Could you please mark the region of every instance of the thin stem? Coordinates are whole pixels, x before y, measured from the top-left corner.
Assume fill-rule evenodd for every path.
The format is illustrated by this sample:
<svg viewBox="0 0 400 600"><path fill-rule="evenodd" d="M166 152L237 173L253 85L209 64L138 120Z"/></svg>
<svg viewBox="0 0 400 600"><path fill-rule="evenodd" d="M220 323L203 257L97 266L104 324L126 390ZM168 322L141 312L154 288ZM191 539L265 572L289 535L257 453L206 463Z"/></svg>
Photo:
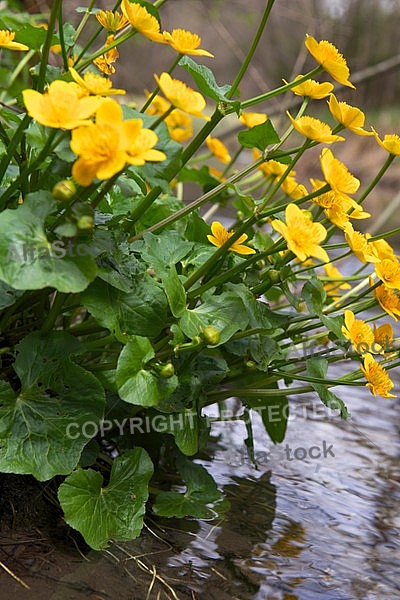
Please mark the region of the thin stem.
<svg viewBox="0 0 400 600"><path fill-rule="evenodd" d="M377 174L361 195L357 202L361 205L364 200L375 187L393 161L396 156L390 153L385 162Z"/></svg>
<svg viewBox="0 0 400 600"><path fill-rule="evenodd" d="M89 6L87 8L77 28L74 40L77 41L91 14L91 11L96 2L96 0L90 0ZM98 35L100 32L96 34Z"/></svg>
<svg viewBox="0 0 400 600"><path fill-rule="evenodd" d="M47 33L43 47L41 60L36 88L38 92L43 92L45 84L45 80L48 62L49 54L55 27L62 5L62 0L53 0L49 20Z"/></svg>
<svg viewBox="0 0 400 600"><path fill-rule="evenodd" d="M149 129L154 130L158 127L158 125L164 121L171 113L175 108L172 104L153 124L149 127Z"/></svg>
<svg viewBox="0 0 400 600"><path fill-rule="evenodd" d="M243 77L246 72L255 52L257 47L265 28L268 19L275 0L268 0L267 4L262 17L260 23L249 50L231 87L226 95L228 98L232 98L236 92Z"/></svg>
<svg viewBox="0 0 400 600"><path fill-rule="evenodd" d="M158 84L147 100L139 112L144 113L149 106L150 106L154 99L160 91L160 86L159 88ZM182 54L178 54L170 68L169 69L167 73L171 75L173 71L178 64L183 55Z"/></svg>
<svg viewBox="0 0 400 600"><path fill-rule="evenodd" d="M14 135L11 139L6 152L2 159L0 163L0 181L2 181L5 173L16 150L18 145L23 137L25 129L26 129L31 119L28 115L25 115L21 121Z"/></svg>
<svg viewBox="0 0 400 600"><path fill-rule="evenodd" d="M241 109L243 110L257 104L284 93L294 87L310 79L322 71L323 69L320 65L309 72L304 76L294 81L274 89L270 91L242 102L241 105ZM233 112L233 109L230 110Z"/></svg>
<svg viewBox="0 0 400 600"><path fill-rule="evenodd" d="M216 110L208 123L204 126L182 154L180 164L177 164L170 176L171 181L188 161L223 117L223 114ZM125 230L132 231L134 225L158 197L162 190L160 186L155 186L142 200L131 214L125 225ZM159 222L158 229L161 225Z"/></svg>
<svg viewBox="0 0 400 600"><path fill-rule="evenodd" d="M65 71L68 71L68 58L66 50L64 34L63 25L63 15L62 2L61 2L59 7L58 22L58 28L60 43L63 62L63 66Z"/></svg>

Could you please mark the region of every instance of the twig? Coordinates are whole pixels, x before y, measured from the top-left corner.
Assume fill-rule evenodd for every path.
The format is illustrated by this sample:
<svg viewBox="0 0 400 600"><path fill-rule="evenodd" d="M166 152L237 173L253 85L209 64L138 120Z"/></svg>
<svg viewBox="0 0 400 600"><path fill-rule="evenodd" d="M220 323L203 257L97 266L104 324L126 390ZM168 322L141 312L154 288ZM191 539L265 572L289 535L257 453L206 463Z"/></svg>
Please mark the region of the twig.
<svg viewBox="0 0 400 600"><path fill-rule="evenodd" d="M19 583L26 589L30 590L31 588L21 579L10 570L4 563L0 561L0 566L14 579Z"/></svg>

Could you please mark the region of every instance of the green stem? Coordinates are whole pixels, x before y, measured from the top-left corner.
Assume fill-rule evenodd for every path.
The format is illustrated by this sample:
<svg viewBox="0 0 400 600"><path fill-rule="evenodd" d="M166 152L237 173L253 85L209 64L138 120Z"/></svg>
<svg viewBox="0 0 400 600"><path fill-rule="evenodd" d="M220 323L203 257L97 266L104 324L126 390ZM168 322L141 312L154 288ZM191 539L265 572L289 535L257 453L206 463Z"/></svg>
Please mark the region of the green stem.
<svg viewBox="0 0 400 600"><path fill-rule="evenodd" d="M160 87L157 85L156 87L143 106L140 111L143 114L153 101L154 99L160 91ZM171 75L173 71L178 64L183 55L182 54L178 54L170 68L169 69L167 73Z"/></svg>
<svg viewBox="0 0 400 600"><path fill-rule="evenodd" d="M241 102L241 109L243 110L261 102L268 100L276 96L284 93L294 87L310 79L322 71L324 69L320 66L318 66L301 78L270 91L245 101ZM229 110L233 113L233 108Z"/></svg>
<svg viewBox="0 0 400 600"><path fill-rule="evenodd" d="M200 131L184 151L181 156L181 160L170 175L170 181L174 178L197 150L223 117L223 114L216 110L211 118ZM155 186L143 199L134 210L125 224L124 228L128 231L132 231L134 225L158 197L162 190L160 186ZM161 226L159 222L158 226Z"/></svg>
<svg viewBox="0 0 400 600"><path fill-rule="evenodd" d="M173 214L154 225L132 237L130 241L134 241L141 238L144 233L157 231L162 228L175 222L195 210L199 208L225 189L227 185L239 181L258 167L264 160L262 157L255 162L234 175L199 198Z"/></svg>
<svg viewBox="0 0 400 600"><path fill-rule="evenodd" d="M44 146L41 151L37 157L30 165L26 167L24 174L26 176L34 171L42 165L42 161L47 157L49 153L57 147L63 137L65 136L66 132L62 131L55 143L53 143L57 133L59 130L53 129L50 134ZM20 186L20 179L16 179L8 188L3 194L0 199L0 205L4 207L8 199Z"/></svg>
<svg viewBox="0 0 400 600"><path fill-rule="evenodd" d="M231 99L236 92L243 77L249 66L260 40L263 33L272 8L275 0L268 0L267 4L262 17L260 23L249 50L231 87L226 96Z"/></svg>
<svg viewBox="0 0 400 600"><path fill-rule="evenodd" d="M172 104L153 124L149 127L149 129L154 130L158 127L158 125L164 121L171 113L175 108Z"/></svg>
<svg viewBox="0 0 400 600"><path fill-rule="evenodd" d="M298 395L298 394L314 392L314 388L311 386L305 386L301 387L297 387L284 389L262 389L250 388L234 389L219 391L207 392L207 398L213 398L215 401L229 398L233 396L243 398L275 398L281 396Z"/></svg>
<svg viewBox="0 0 400 600"><path fill-rule="evenodd" d="M74 39L75 43L76 43L82 31L91 15L91 11L96 2L96 0L90 0L89 6L87 8L76 30L75 38ZM97 34L96 37L98 36L101 31L101 27L100 30ZM85 51L84 49L83 54Z"/></svg>
<svg viewBox="0 0 400 600"><path fill-rule="evenodd" d="M2 181L12 158L24 134L24 132L30 122L31 118L26 114L21 121L18 127L10 141L9 145L7 147L7 151L3 157L0 163L0 181Z"/></svg>
<svg viewBox="0 0 400 600"><path fill-rule="evenodd" d="M62 293L57 291L50 310L43 322L41 329L40 328L41 333L46 333L53 328L56 321L60 313L60 309L65 302L69 294Z"/></svg>
<svg viewBox="0 0 400 600"><path fill-rule="evenodd" d="M238 228L229 239L224 242L209 259L204 262L186 281L184 285L185 290L189 290L193 285L197 281L202 278L205 274L209 273L214 266L224 254L226 254L234 242L250 227L257 221L258 217L257 215L253 215Z"/></svg>
<svg viewBox="0 0 400 600"><path fill-rule="evenodd" d="M357 202L361 205L365 199L374 188L382 177L393 161L396 156L390 153L385 162L377 174L361 195Z"/></svg>
<svg viewBox="0 0 400 600"><path fill-rule="evenodd" d="M59 7L58 22L58 28L61 50L64 70L67 72L69 67L68 66L68 58L66 50L64 34L63 25L63 15L62 2L61 2Z"/></svg>
<svg viewBox="0 0 400 600"><path fill-rule="evenodd" d="M45 80L49 54L55 27L62 5L62 0L53 0L49 20L47 33L43 47L36 89L42 93L45 85Z"/></svg>
<svg viewBox="0 0 400 600"><path fill-rule="evenodd" d="M27 64L34 54L35 54L36 50L29 50L18 63L16 67L12 73L8 81L8 86L11 87L14 82L23 69Z"/></svg>

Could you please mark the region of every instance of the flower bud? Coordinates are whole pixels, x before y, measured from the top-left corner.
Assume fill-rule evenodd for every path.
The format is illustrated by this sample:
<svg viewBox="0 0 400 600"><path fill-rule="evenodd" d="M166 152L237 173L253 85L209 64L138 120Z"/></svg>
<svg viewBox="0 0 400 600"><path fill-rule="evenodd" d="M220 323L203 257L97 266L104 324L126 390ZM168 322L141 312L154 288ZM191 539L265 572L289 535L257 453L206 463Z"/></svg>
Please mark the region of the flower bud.
<svg viewBox="0 0 400 600"><path fill-rule="evenodd" d="M205 342L209 345L215 345L219 343L220 339L220 332L215 329L214 327L210 326L206 326L203 331L202 330L201 336Z"/></svg>
<svg viewBox="0 0 400 600"><path fill-rule="evenodd" d="M67 180L62 180L55 184L52 190L52 196L57 200L61 202L66 202L74 197L76 193L76 187L73 181L71 179Z"/></svg>
<svg viewBox="0 0 400 600"><path fill-rule="evenodd" d="M174 365L170 362L164 364L159 366L158 372L159 376L166 379L170 378L175 374L175 370Z"/></svg>

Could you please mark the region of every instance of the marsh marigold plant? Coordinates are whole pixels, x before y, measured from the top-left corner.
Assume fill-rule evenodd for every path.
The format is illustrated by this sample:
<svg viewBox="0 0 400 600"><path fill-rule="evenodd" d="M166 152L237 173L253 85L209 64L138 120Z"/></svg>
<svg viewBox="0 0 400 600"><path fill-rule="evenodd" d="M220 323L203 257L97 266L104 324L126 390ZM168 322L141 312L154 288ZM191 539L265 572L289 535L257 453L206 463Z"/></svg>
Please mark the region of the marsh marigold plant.
<svg viewBox="0 0 400 600"><path fill-rule="evenodd" d="M378 130L359 106L347 61L333 42L308 35L292 59L306 50L310 69L273 88L267 84L255 97L247 97L243 81L261 38L264 56L275 56L265 27L275 0L246 24L254 35L232 82L213 75L213 66L224 51L217 36L203 44L198 33L174 25L174 12L168 13L169 32L164 27L163 3L123 0L110 10L94 0L75 26L64 21L62 0L53 0L44 28L33 17L2 2L0 138L0 471L28 475L52 484L66 522L81 533L88 545L99 551L112 540L128 540L141 535L148 501L153 516L212 518L227 508L222 489L197 459L214 431L206 417L208 406L225 412L224 401L234 397L237 408L232 420L243 439L250 457L254 457L252 420L260 416L273 443L284 442L292 394L317 395L335 417L346 419L353 408L353 393L342 398L344 388L364 390L369 412L398 395L395 371L399 367L400 274L399 252L392 243L397 228L381 224L385 210L366 200L400 155L400 132ZM141 70L147 90L138 90L139 50L158 49L160 74ZM378 158L366 177L358 163L365 144L375 145ZM348 140L356 135L360 150L349 169L346 163ZM151 424L141 435L130 435L131 418ZM119 55L129 56L129 74L122 86ZM318 353L299 355L298 347L311 348L321 341ZM349 101L338 100L339 85L345 86ZM264 417L273 405L274 420Z"/></svg>

